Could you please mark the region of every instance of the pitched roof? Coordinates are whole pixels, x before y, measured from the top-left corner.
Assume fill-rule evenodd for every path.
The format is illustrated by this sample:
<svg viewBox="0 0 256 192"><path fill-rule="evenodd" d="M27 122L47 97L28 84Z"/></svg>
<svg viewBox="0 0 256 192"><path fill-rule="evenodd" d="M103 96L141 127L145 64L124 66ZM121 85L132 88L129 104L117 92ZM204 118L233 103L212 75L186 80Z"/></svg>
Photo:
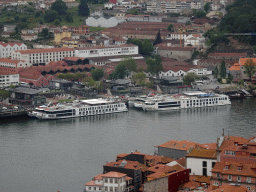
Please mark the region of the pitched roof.
<svg viewBox="0 0 256 192"><path fill-rule="evenodd" d="M103 186L103 184L95 184L95 181L91 181L83 185L90 186Z"/></svg>
<svg viewBox="0 0 256 192"><path fill-rule="evenodd" d="M220 173L224 175L237 175L241 176L256 177L256 164L247 164L231 162L225 162L221 161L223 162L216 162L215 166L213 167L212 172L216 172ZM224 169L226 165L229 165L228 169ZM238 170L238 167L240 167L242 166L241 170Z"/></svg>
<svg viewBox="0 0 256 192"><path fill-rule="evenodd" d="M126 176L128 174L125 174L117 172L112 171L107 173L106 173L101 176L103 177L107 177L118 178Z"/></svg>
<svg viewBox="0 0 256 192"><path fill-rule="evenodd" d="M163 144L156 146L155 147L171 148L174 149L182 150L186 151L192 147L195 148L204 148L201 145L201 144L186 140L179 141L175 140L171 140Z"/></svg>
<svg viewBox="0 0 256 192"><path fill-rule="evenodd" d="M6 43L4 42L0 42L0 45L4 47L8 46L8 45L12 47L15 45L21 46L23 43L14 42Z"/></svg>
<svg viewBox="0 0 256 192"><path fill-rule="evenodd" d="M46 49L35 49L21 50L17 50L14 52L20 52L22 54L27 54L40 53L44 53L59 52L70 51L74 51L74 48L50 48Z"/></svg>
<svg viewBox="0 0 256 192"><path fill-rule="evenodd" d="M219 57L245 57L246 55L246 53L210 53L209 52L208 57L216 57L214 56Z"/></svg>
<svg viewBox="0 0 256 192"><path fill-rule="evenodd" d="M225 185L217 189L212 191L213 192L247 192L248 190L248 189L242 186Z"/></svg>
<svg viewBox="0 0 256 192"><path fill-rule="evenodd" d="M154 178L155 179L167 176L167 174L163 172L158 172L145 176L148 178Z"/></svg>
<svg viewBox="0 0 256 192"><path fill-rule="evenodd" d="M16 65L20 62L26 62L23 60L13 60L9 58L0 58L0 62L11 63L16 64Z"/></svg>
<svg viewBox="0 0 256 192"><path fill-rule="evenodd" d="M188 157L202 158L215 159L217 158L216 150L208 149L192 149L192 151L188 154L185 156Z"/></svg>
<svg viewBox="0 0 256 192"><path fill-rule="evenodd" d="M136 161L130 161L126 160L126 164L123 166L121 166L121 164L123 161L124 160L120 160L116 162L115 161L111 162L110 162L103 166L116 167L128 169L131 169L138 170L143 168L143 165Z"/></svg>
<svg viewBox="0 0 256 192"><path fill-rule="evenodd" d="M166 44L161 43L154 46L159 48L157 49L160 50L165 50L180 51L191 51L195 48L193 47L175 47L169 46Z"/></svg>
<svg viewBox="0 0 256 192"><path fill-rule="evenodd" d="M245 65L245 63L248 59L252 59L253 62L256 63L256 58L241 58L240 57L239 62L241 66Z"/></svg>
<svg viewBox="0 0 256 192"><path fill-rule="evenodd" d="M0 75L9 75L16 74L16 72L4 70L0 70Z"/></svg>
<svg viewBox="0 0 256 192"><path fill-rule="evenodd" d="M170 173L170 172L183 170L185 169L178 164L174 165L175 166L170 166L162 164L158 164L156 165L151 167L146 170L152 172L157 173L155 172Z"/></svg>

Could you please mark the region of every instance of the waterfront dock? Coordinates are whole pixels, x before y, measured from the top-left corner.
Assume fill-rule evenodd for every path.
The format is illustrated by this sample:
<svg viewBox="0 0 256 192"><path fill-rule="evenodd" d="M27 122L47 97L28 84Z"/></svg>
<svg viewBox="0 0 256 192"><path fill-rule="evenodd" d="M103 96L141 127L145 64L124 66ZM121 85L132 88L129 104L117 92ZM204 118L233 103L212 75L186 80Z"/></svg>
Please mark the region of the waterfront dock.
<svg viewBox="0 0 256 192"><path fill-rule="evenodd" d="M0 113L0 119L5 118L15 117L22 116L27 116L28 112L32 111L32 107L30 110L30 108L28 109L11 109L1 110Z"/></svg>

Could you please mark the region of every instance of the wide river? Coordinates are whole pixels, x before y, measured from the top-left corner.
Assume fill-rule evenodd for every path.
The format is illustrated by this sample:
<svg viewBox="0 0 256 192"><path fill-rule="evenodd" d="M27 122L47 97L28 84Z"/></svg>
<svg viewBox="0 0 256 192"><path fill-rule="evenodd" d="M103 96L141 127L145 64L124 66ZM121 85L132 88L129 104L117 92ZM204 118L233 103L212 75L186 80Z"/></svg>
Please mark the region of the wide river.
<svg viewBox="0 0 256 192"><path fill-rule="evenodd" d="M222 129L225 128L225 134L242 136L248 138L256 134L255 128L256 122L256 101L253 97L249 99L232 101L232 105L226 106L178 110L166 112L145 112L132 109L125 113L87 117L59 120L47 120L43 121L27 119L0 120L0 192L58 192L83 192L84 184L90 181L92 177L103 172L103 165L107 162L114 161L117 154L126 153L137 150L143 153L153 154L155 150L154 146L173 139L178 140L189 140L201 143L205 143L216 142L216 138L222 134Z"/></svg>

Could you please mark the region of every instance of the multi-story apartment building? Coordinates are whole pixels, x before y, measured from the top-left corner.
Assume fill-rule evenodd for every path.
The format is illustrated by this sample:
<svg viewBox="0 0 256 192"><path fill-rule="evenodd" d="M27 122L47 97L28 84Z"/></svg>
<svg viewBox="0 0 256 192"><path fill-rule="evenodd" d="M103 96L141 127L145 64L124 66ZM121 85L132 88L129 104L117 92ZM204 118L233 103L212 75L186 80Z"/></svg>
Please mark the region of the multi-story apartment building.
<svg viewBox="0 0 256 192"><path fill-rule="evenodd" d="M19 74L15 74L15 72L7 71L0 71L0 85L1 89L3 87L7 87L11 85L11 84L16 85L19 83Z"/></svg>
<svg viewBox="0 0 256 192"><path fill-rule="evenodd" d="M14 69L9 71L16 71L14 70L20 67L26 67L29 65L23 60L13 60L9 58L0 58L0 69L6 69L4 70L12 69Z"/></svg>
<svg viewBox="0 0 256 192"><path fill-rule="evenodd" d="M169 12L178 13L182 12L183 9L190 9L191 7L191 0L183 0L179 1L173 0L168 1L166 0L151 0L147 1L147 11L150 12L163 12L167 13Z"/></svg>
<svg viewBox="0 0 256 192"><path fill-rule="evenodd" d="M52 61L57 61L61 60L66 57L70 57L74 56L75 52L74 48L51 48L47 49L36 49L22 50L18 50L12 53L12 54L11 58L14 60L23 60L27 62L28 66L37 65L46 65L50 63Z"/></svg>
<svg viewBox="0 0 256 192"><path fill-rule="evenodd" d="M204 7L204 0L192 0L191 3L191 9L197 9L197 10L205 8Z"/></svg>
<svg viewBox="0 0 256 192"><path fill-rule="evenodd" d="M23 43L8 43L0 42L0 58L6 57L10 57L13 52L17 50L27 50L27 46Z"/></svg>
<svg viewBox="0 0 256 192"><path fill-rule="evenodd" d="M217 162L212 170L212 174L211 185L216 186L234 185L238 185L244 187L245 187L250 191L255 191L256 189L256 164L249 164L229 162Z"/></svg>
<svg viewBox="0 0 256 192"><path fill-rule="evenodd" d="M116 191L121 192L128 191L126 188L126 181L132 179L132 178L126 176L126 174L121 173L112 171L104 174L100 174L94 177L93 180L85 184L85 188L84 192L107 192L112 191L110 192Z"/></svg>
<svg viewBox="0 0 256 192"><path fill-rule="evenodd" d="M79 48L76 49L75 54L76 57L87 57L85 58L98 57L112 56L123 55L133 55L138 54L138 46L131 44L126 44L122 45L118 45L106 47L100 46L95 47Z"/></svg>

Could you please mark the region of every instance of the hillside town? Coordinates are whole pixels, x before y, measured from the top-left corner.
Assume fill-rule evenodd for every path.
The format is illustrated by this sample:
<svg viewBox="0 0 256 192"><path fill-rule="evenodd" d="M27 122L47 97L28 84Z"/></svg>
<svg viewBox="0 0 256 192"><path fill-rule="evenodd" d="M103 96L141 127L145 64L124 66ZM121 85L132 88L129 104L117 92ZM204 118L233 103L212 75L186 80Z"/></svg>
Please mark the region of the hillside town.
<svg viewBox="0 0 256 192"><path fill-rule="evenodd" d="M150 155L142 153L136 150L128 154L124 153L116 155L116 159L103 165L103 172L97 175L89 182L85 184L84 192L101 191L142 191L146 192L161 191L174 191L183 192L192 191L197 192L202 191L209 192L232 191L247 192L255 190L255 161L254 156L255 136L249 139L237 136L224 135L224 129L221 137L217 138L217 142L202 144L186 140L179 141L175 140L171 140L159 145L155 146L156 150L155 155Z"/></svg>
<svg viewBox="0 0 256 192"><path fill-rule="evenodd" d="M254 1L249 0L246 4L240 0L80 0L1 0L0 5L0 118L28 114L39 119L48 119L85 116L128 111L129 104L136 100L134 107L148 111L154 111L169 107L173 109L200 107L212 107L216 105L231 105L230 100L256 97L256 25L254 21L256 8ZM84 181L83 192L159 192L185 192L189 191L222 192L252 192L256 190L256 137L246 138L223 133L214 142L203 144L187 140L171 140L155 146L155 154L145 154L141 151L126 151L113 157L113 161L104 163L102 172L95 172L92 180ZM66 114L55 114L52 109L59 110L67 105ZM71 107L80 107L77 112Z"/></svg>

